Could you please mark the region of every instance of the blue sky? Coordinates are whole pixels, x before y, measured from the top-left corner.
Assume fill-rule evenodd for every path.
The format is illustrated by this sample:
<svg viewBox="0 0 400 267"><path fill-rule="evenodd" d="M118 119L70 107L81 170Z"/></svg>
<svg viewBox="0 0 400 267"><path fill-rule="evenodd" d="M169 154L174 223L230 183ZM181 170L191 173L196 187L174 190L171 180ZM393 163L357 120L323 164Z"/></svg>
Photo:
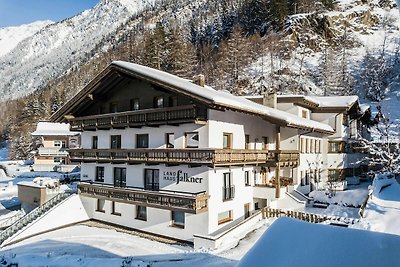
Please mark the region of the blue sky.
<svg viewBox="0 0 400 267"><path fill-rule="evenodd" d="M84 10L91 8L99 2L99 0L0 0L0 27L15 26L32 22L39 20L48 20L59 21L77 14Z"/></svg>

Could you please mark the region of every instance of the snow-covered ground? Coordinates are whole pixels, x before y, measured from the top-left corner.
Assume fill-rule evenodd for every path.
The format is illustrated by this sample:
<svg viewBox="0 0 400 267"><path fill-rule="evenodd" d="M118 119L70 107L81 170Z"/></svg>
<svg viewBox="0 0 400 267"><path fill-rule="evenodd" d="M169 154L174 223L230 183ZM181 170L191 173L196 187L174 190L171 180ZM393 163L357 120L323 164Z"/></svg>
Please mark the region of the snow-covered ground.
<svg viewBox="0 0 400 267"><path fill-rule="evenodd" d="M367 204L364 215L364 228L374 231L382 232L400 235L400 184L393 178L391 178L386 175L378 175L374 180L372 187L372 194Z"/></svg>
<svg viewBox="0 0 400 267"><path fill-rule="evenodd" d="M400 242L400 236L379 233L318 224L312 224L289 218L279 218L263 235L250 251L243 258L237 267L258 266L270 266L279 267L298 266L317 267L321 266L330 267L338 266L345 267L361 266L365 267L386 266L399 266Z"/></svg>
<svg viewBox="0 0 400 267"><path fill-rule="evenodd" d="M196 250L188 246L170 245L119 232L112 230L81 225L69 227L33 237L14 245L1 249L0 255L4 256L8 262L16 262L21 266L63 266L150 266L154 267L159 266L202 266L206 267L210 266L233 267L253 245L274 220L265 220L261 227L243 239L235 248L223 251L215 252ZM130 260L131 264L122 264Z"/></svg>
<svg viewBox="0 0 400 267"><path fill-rule="evenodd" d="M347 207L360 207L365 200L368 194L368 187L369 183L362 183L361 185L353 186L349 186L347 190L343 191L337 191L334 196L330 197L327 195L325 191L314 191L309 194L310 197L313 197L315 202L330 204Z"/></svg>

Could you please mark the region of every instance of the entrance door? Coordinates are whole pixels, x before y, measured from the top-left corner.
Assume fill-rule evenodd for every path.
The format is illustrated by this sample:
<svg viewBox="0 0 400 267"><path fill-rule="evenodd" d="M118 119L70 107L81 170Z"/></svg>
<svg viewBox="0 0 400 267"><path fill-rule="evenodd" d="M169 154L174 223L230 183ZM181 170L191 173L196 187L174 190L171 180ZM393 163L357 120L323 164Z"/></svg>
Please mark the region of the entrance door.
<svg viewBox="0 0 400 267"><path fill-rule="evenodd" d="M266 185L267 183L267 173L265 168L261 168L260 175L261 173L261 179L262 185Z"/></svg>
<svg viewBox="0 0 400 267"><path fill-rule="evenodd" d="M159 170L157 169L145 169L145 179L144 184L145 190L158 191L159 189Z"/></svg>
<svg viewBox="0 0 400 267"><path fill-rule="evenodd" d="M250 203L246 203L245 205L244 203L244 219L248 218L249 216L250 218Z"/></svg>
<svg viewBox="0 0 400 267"><path fill-rule="evenodd" d="M114 186L117 187L126 187L126 168L122 168L116 167L114 169Z"/></svg>

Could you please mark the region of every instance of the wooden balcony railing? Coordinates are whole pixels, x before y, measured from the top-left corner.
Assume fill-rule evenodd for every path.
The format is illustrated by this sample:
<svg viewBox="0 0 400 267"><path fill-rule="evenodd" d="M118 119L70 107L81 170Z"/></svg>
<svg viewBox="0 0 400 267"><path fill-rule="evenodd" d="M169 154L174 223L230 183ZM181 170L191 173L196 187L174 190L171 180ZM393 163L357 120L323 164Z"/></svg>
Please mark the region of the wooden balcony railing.
<svg viewBox="0 0 400 267"><path fill-rule="evenodd" d="M149 163L184 164L216 166L224 166L250 164L266 164L267 162L276 160L276 156L274 152L270 152L266 150L252 150L230 149L70 149L70 156L72 162L99 162L122 163L129 163L133 164L138 163Z"/></svg>
<svg viewBox="0 0 400 267"><path fill-rule="evenodd" d="M81 182L78 188L80 194L85 196L125 203L170 210L175 210L195 214L207 211L208 207L208 195L205 191L196 193L192 193L172 191L163 190L157 191L150 191L139 188L129 187L119 188L112 185L89 182Z"/></svg>
<svg viewBox="0 0 400 267"><path fill-rule="evenodd" d="M193 122L197 120L206 121L206 110L198 108L192 105L188 105L186 106L181 106L165 108L148 109L142 110L130 111L89 116L70 119L69 120L71 126L71 130L76 131L106 129L115 128L138 127L146 126L147 125L154 126L166 124L176 124Z"/></svg>

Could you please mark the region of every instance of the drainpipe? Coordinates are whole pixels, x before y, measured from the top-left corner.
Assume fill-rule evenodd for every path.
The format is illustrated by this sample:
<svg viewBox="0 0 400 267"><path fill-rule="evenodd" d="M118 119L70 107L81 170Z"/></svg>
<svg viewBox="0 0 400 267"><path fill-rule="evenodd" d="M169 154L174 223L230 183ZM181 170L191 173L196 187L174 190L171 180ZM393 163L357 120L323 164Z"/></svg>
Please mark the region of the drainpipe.
<svg viewBox="0 0 400 267"><path fill-rule="evenodd" d="M280 126L278 125L276 125L276 145L275 149L277 154L276 153L277 164L275 169L276 183L275 190L276 188L275 197L276 199L280 198L280 145L281 139Z"/></svg>

